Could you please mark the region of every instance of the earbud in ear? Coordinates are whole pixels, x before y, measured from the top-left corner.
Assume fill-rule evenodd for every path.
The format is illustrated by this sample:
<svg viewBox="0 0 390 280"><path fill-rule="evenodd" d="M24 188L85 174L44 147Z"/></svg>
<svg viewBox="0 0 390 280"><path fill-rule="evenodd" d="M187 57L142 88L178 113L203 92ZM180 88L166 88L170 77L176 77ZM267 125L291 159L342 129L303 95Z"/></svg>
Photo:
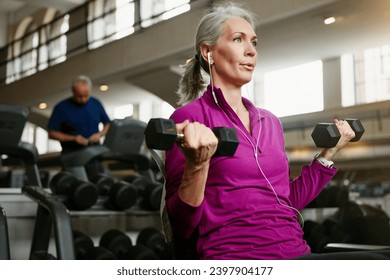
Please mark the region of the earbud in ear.
<svg viewBox="0 0 390 280"><path fill-rule="evenodd" d="M211 54L210 50L207 54L208 58L208 62L211 66L213 63L211 60Z"/></svg>

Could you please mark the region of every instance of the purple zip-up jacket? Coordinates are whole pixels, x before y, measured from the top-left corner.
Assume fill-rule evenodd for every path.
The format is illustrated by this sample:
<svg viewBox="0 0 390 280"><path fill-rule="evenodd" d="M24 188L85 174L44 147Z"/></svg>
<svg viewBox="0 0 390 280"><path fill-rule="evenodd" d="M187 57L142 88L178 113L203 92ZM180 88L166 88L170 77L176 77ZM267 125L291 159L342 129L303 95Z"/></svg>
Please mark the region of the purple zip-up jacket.
<svg viewBox="0 0 390 280"><path fill-rule="evenodd" d="M177 124L186 120L202 123L211 128L219 126L236 128L239 141L238 147L233 157L220 156L211 158L204 199L200 206L194 207L182 201L178 195L178 190L182 177L185 161L184 155L176 145L172 150L166 152L166 206L174 233L188 239L196 230L198 232L197 251L201 259L291 259L310 253L310 248L303 239L303 231L298 221L297 211L303 208L315 198L336 173L338 169L325 167L315 161L302 168L301 175L293 179L289 178L290 170L284 143L283 129L280 120L267 110L257 108L248 100L243 98L244 103L250 114L251 134L247 131L238 117L225 100L220 89L213 87L219 106L214 102L211 91L211 84L203 96L192 102L179 108L170 116Z"/></svg>

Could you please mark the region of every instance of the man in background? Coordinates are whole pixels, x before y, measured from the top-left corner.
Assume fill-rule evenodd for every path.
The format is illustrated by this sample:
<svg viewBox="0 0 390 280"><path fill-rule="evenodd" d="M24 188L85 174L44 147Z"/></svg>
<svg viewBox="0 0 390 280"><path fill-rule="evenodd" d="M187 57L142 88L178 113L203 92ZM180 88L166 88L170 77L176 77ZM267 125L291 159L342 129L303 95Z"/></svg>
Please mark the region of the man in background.
<svg viewBox="0 0 390 280"><path fill-rule="evenodd" d="M90 96L92 85L91 81L87 76L81 75L73 79L71 88L72 92L72 96L61 101L54 107L53 111L48 123L48 128L49 138L60 141L62 148L62 154L76 151L84 148L87 146L100 144L100 139L107 134L110 126L110 120L102 104L97 98ZM99 127L102 122L103 128L100 132Z"/></svg>

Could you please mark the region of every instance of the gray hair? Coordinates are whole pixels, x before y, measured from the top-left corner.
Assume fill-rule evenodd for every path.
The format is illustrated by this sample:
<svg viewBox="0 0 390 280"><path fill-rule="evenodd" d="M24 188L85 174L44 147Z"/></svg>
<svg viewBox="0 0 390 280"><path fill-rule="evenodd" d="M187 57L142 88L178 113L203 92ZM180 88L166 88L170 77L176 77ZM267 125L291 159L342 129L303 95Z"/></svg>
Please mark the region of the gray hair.
<svg viewBox="0 0 390 280"><path fill-rule="evenodd" d="M254 29L255 27L255 17L253 13L243 7L243 5L233 1L226 1L228 2L220 3L210 8L200 21L197 29L195 46L196 48L196 56L192 59L188 60L184 66L185 70L180 79L177 94L179 98L177 104L182 105L194 100L199 97L205 89L206 85L202 75L202 70L209 74L208 63L202 58L201 51L201 46L203 45L214 46L217 42L224 32L224 23L228 20L234 17L239 17L244 19L251 24Z"/></svg>
<svg viewBox="0 0 390 280"><path fill-rule="evenodd" d="M86 84L91 88L92 88L92 83L89 77L84 75L80 75L76 77L72 80L72 86L71 84L72 91L73 89L76 85L76 84L80 82L80 81Z"/></svg>

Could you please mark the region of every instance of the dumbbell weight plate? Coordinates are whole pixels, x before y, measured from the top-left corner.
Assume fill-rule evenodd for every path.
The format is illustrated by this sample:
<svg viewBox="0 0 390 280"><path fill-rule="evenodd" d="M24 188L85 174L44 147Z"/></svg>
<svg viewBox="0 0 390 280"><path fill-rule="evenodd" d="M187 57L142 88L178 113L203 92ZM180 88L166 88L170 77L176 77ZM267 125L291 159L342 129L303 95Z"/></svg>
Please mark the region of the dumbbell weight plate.
<svg viewBox="0 0 390 280"><path fill-rule="evenodd" d="M124 210L129 208L135 205L137 201L138 195L137 188L133 185L129 183L122 181L121 182L117 182L112 185L109 195L109 200L111 205L114 205L116 209L120 210Z"/></svg>
<svg viewBox="0 0 390 280"><path fill-rule="evenodd" d="M109 192L108 191L114 183L114 180L110 175L102 173L103 174L97 174L97 175L92 177L91 182L95 184L98 188L101 195L105 195Z"/></svg>
<svg viewBox="0 0 390 280"><path fill-rule="evenodd" d="M356 119L345 119L345 121L347 121L355 133L355 137L351 140L349 141L354 142L355 142L359 141L363 134L364 134L365 130L360 120Z"/></svg>
<svg viewBox="0 0 390 280"><path fill-rule="evenodd" d="M67 189L72 183L76 181L76 177L72 174L68 172L64 171L65 172L60 172L55 175L54 176L51 180L50 183L50 189L51 189L53 193L60 194L65 194Z"/></svg>
<svg viewBox="0 0 390 280"><path fill-rule="evenodd" d="M163 252L166 246L166 244L164 236L162 232L155 228L151 227L148 227L141 230L137 237L136 244L138 245L142 245L151 249L159 256L162 257Z"/></svg>
<svg viewBox="0 0 390 280"><path fill-rule="evenodd" d="M154 118L149 121L144 133L145 135L145 140L147 147L151 149L164 150L170 150L176 142L177 136L177 132L176 127L173 121L169 119Z"/></svg>
<svg viewBox="0 0 390 280"><path fill-rule="evenodd" d="M69 192L72 196L71 200L73 205L76 209L77 210L84 210L89 208L93 206L96 202L98 198L99 192L96 186L97 185L91 184L93 183L86 182L79 180L77 180L72 183L70 187Z"/></svg>
<svg viewBox="0 0 390 280"><path fill-rule="evenodd" d="M318 123L315 127L311 135L314 142L317 147L326 148L330 148L335 147L341 136L340 132L339 131L335 125L330 123Z"/></svg>
<svg viewBox="0 0 390 280"><path fill-rule="evenodd" d="M215 135L219 140L218 142L218 146L216 151L215 156L233 156L237 148L239 143L236 131L234 128L220 127L216 127L212 129Z"/></svg>
<svg viewBox="0 0 390 280"><path fill-rule="evenodd" d="M110 229L104 233L100 239L99 246L105 248L110 251L115 255L116 255L118 259L123 259L123 255L125 254L128 249L128 248L132 246L132 241L126 234L121 231L117 229Z"/></svg>

